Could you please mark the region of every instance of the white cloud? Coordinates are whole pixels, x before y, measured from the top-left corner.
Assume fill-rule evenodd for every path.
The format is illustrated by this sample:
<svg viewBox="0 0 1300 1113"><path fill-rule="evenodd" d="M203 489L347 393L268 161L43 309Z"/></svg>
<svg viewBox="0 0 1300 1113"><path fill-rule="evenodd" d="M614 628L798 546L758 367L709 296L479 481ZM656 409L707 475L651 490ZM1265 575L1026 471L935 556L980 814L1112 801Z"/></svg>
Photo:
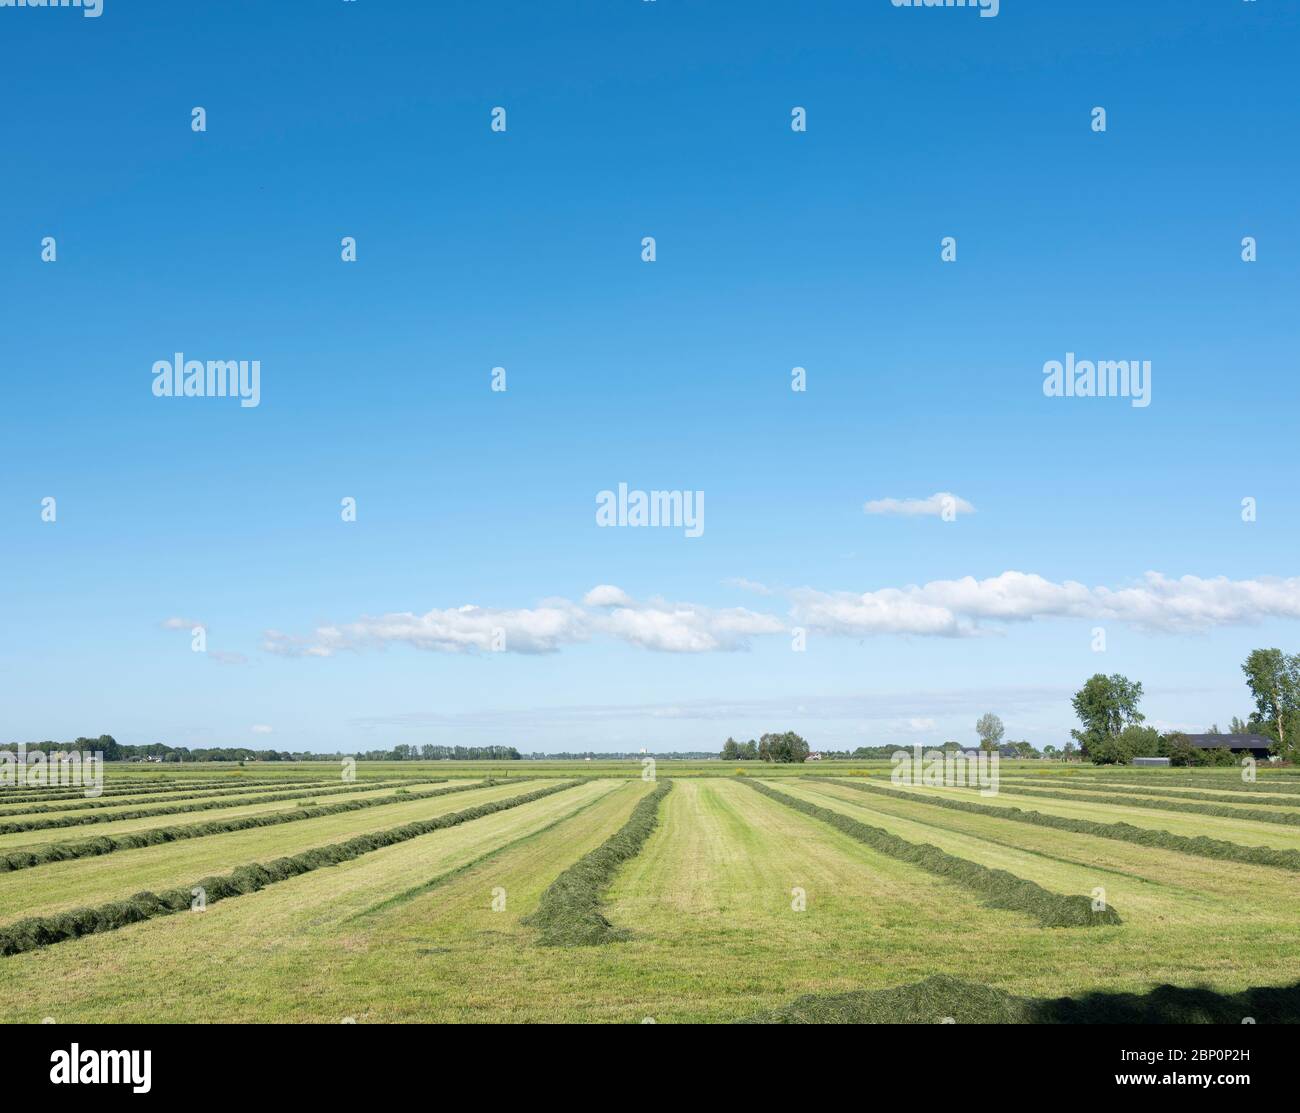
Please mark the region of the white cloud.
<svg viewBox="0 0 1300 1113"><path fill-rule="evenodd" d="M631 597L620 588L610 585L598 585L586 593L583 600L585 605L594 607L617 606L625 606L633 603Z"/></svg>
<svg viewBox="0 0 1300 1113"><path fill-rule="evenodd" d="M1092 587L1073 581L1053 582L1034 574L1011 571L981 581L971 577L861 593L827 592L806 588L791 593L793 622L827 634L854 636L888 633L966 637L986 631L980 620L1003 622L1064 618L1122 622L1152 632L1191 633L1219 626L1257 623L1271 618L1300 619L1300 578L1239 580L1185 576L1175 580L1151 571L1136 585L1118 588Z"/></svg>
<svg viewBox="0 0 1300 1113"><path fill-rule="evenodd" d="M273 733L273 729L271 726L263 724L255 724L250 729L251 733L261 735L268 735Z"/></svg>
<svg viewBox="0 0 1300 1113"><path fill-rule="evenodd" d="M174 616L163 620L160 624L161 628L168 630L184 630L188 631L205 624L195 620L186 619L181 617Z"/></svg>
<svg viewBox="0 0 1300 1113"><path fill-rule="evenodd" d="M452 609L435 609L419 615L408 612L363 617L347 625L318 627L310 637L295 637L271 630L264 635L263 649L279 655L329 657L340 651L404 644L422 650L449 652L491 651L502 634L506 651L521 653L544 653L557 651L563 644L586 640L585 613L566 601L561 600L533 609L500 609L467 605Z"/></svg>
<svg viewBox="0 0 1300 1113"><path fill-rule="evenodd" d="M330 657L340 652L403 645L424 651L466 653L500 648L499 632L508 653L553 653L566 646L602 637L669 654L746 650L755 638L785 634L795 625L829 636L895 635L965 637L1001 633L1004 624L1049 619L1067 619L1125 623L1153 633L1194 633L1221 626L1300 618L1300 578L1236 580L1185 576L1175 580L1153 571L1131 586L1091 587L1075 581L1052 582L1037 574L1009 571L980 581L973 577L857 592L801 588L785 592L791 606L785 615L652 598L638 601L619 587L603 583L587 592L581 604L564 599L545 599L535 608L502 609L473 606L366 617L341 625L322 625L306 636L267 630L262 645L266 651L286 657Z"/></svg>
<svg viewBox="0 0 1300 1113"><path fill-rule="evenodd" d="M975 513L975 508L969 502L949 492L938 492L925 499L901 499L888 498L869 501L864 504L864 513L871 515L921 516L942 516L946 510L953 515Z"/></svg>
<svg viewBox="0 0 1300 1113"><path fill-rule="evenodd" d="M784 632L786 625L782 618L741 608L715 609L695 604L670 602L657 598L639 602L615 585L598 585L584 596L585 607L563 599L545 600L537 609L498 609L473 606L430 611L422 615L400 613L364 618L341 626L320 626L308 636L294 636L274 629L264 632L263 649L284 657L328 657L342 651L402 644L421 650L448 652L491 651L497 631L504 631L504 650L519 653L553 652L565 645L586 641L596 633L652 650L692 653L747 648L752 636Z"/></svg>
<svg viewBox="0 0 1300 1113"><path fill-rule="evenodd" d="M702 652L747 648L751 637L756 635L782 633L787 625L782 619L743 608L714 609L687 603L670 603L658 598L646 602L619 607L592 619L593 628L618 639L645 648L668 652Z"/></svg>

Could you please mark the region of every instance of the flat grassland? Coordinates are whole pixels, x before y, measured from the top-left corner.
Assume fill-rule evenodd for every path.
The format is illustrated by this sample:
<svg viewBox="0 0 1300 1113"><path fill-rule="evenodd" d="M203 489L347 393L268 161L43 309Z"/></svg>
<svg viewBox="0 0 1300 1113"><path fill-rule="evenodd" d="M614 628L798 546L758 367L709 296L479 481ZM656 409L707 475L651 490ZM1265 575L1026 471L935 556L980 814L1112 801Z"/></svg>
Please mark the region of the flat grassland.
<svg viewBox="0 0 1300 1113"><path fill-rule="evenodd" d="M5 790L0 800L0 1022L236 1022L724 1022L747 1019L1096 1019L1115 1007L1168 1019L1300 1020L1300 774L1266 769L1249 785L1232 770L1140 770L1003 762L1000 791L891 786L887 763L823 762L799 766L659 761L653 782L632 762L361 762L351 782L331 763L112 766L98 800L60 789ZM562 929L543 940L538 907ZM556 938L610 941L553 946Z"/></svg>

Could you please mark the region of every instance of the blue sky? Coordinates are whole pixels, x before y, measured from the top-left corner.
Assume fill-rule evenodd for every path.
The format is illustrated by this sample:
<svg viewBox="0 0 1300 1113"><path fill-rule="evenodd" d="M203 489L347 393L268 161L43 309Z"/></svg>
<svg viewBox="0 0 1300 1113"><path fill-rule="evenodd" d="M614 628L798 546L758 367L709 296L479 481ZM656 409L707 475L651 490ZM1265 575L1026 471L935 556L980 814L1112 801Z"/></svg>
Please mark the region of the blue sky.
<svg viewBox="0 0 1300 1113"><path fill-rule="evenodd" d="M106 0L103 13L0 8L0 65L11 93L1 114L0 357L0 615L3 737L15 741L110 732L121 741L347 751L408 743L516 744L521 749L714 749L725 738L793 728L821 747L973 738L978 714L998 711L1012 737L1061 746L1073 724L1068 695L1096 670L1141 679L1153 723L1199 729L1250 710L1238 666L1253 646L1300 648L1296 467L1296 59L1300 16L1274 2L1003 3L998 15L856 3L397 3L378 0L201 4ZM175 354L261 361L261 403L154 397L152 365ZM1065 356L1152 361L1152 401L1044 397L1042 365ZM705 530L597 527L595 496L618 486L705 492ZM941 492L974 507L956 517L863 512L871 500L925 500ZM206 626L208 653L190 651L190 622ZM357 238L358 262L340 261L341 237ZM1258 262L1241 261L1241 237L1257 237ZM957 237L957 262L940 261L942 237ZM506 652L483 644L488 629L505 630ZM790 130L792 107L807 108L807 132ZM807 368L807 391L790 391L792 367ZM506 367L508 390L490 390L492 367ZM341 521L341 498L357 499L357 522ZM57 263L41 262L44 236L57 239ZM192 107L207 109L207 132L191 131Z"/></svg>

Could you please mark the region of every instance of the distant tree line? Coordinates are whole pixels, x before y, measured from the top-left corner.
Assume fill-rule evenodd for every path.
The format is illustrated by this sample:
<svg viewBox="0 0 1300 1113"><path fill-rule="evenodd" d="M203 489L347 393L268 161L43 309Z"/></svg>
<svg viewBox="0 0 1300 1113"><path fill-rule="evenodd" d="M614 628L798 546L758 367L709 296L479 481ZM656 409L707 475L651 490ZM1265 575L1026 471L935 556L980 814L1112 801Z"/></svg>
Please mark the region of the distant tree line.
<svg viewBox="0 0 1300 1113"><path fill-rule="evenodd" d="M351 754L296 752L254 749L242 747L190 748L163 744L129 745L120 744L110 735L102 735L97 738L80 737L67 743L48 741L24 744L28 753L40 751L46 754L77 751L89 753L102 752L105 762L153 758L168 762L326 761L336 762L347 756L359 761L440 760L520 760L522 756L515 747L501 746L470 747L429 745L417 746L401 744L390 750L376 750Z"/></svg>
<svg viewBox="0 0 1300 1113"><path fill-rule="evenodd" d="M102 753L105 761L118 761L153 758L168 762L187 762L329 760L338 760L342 755L291 753L287 751L261 750L239 747L203 748L172 747L162 743L130 745L118 743L110 734L97 737L79 737L70 742L41 741L24 743L26 752L31 753L39 751L46 754L75 752L90 753ZM8 742L3 748L11 749L17 744Z"/></svg>

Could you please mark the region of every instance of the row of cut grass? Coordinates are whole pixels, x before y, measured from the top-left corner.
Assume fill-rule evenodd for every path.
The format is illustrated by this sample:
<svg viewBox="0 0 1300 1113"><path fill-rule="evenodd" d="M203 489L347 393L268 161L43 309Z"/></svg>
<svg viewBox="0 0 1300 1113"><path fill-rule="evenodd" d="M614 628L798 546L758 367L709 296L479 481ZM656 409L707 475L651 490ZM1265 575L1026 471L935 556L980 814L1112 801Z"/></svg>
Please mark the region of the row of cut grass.
<svg viewBox="0 0 1300 1113"><path fill-rule="evenodd" d="M997 807L970 801L897 790L849 778L817 778L809 780L896 799L904 799L946 809L991 817L1164 849L1206 858L1234 861L1300 871L1300 850L1250 846L1202 836L1188 837L1153 828L1138 827L1127 823L1104 823L1026 810L1015 807Z"/></svg>
<svg viewBox="0 0 1300 1113"><path fill-rule="evenodd" d="M362 855L507 809L514 808L584 783L573 779L517 796L389 829L358 836L343 842L315 848L293 856L238 867L228 874L204 878L191 885L156 893L143 891L126 900L40 917L30 917L0 929L0 955L8 956L82 936L115 930L126 925L190 909L197 889L202 891L205 906L233 897L249 894L305 873L352 860Z"/></svg>
<svg viewBox="0 0 1300 1113"><path fill-rule="evenodd" d="M45 1016L90 1022L142 1018L153 1022L332 1023L351 1016L358 1023L559 1019L556 996L532 982L542 962L569 978L574 954L610 955L610 947L585 952L532 946L537 933L518 924L556 874L622 825L648 783L598 778L555 795L288 880L251 896L210 906L206 913L168 916L59 946L0 959L0 1023L38 1021ZM367 916L392 897L456 870L444 883ZM228 870L192 867L161 886L134 886L168 888L184 879ZM492 907L498 885L509 894L505 908ZM231 862L265 860L279 851L240 857ZM499 800L519 793L506 785L493 790ZM463 807L479 799L472 796L447 798ZM534 781L529 789L555 784L549 779Z"/></svg>
<svg viewBox="0 0 1300 1113"><path fill-rule="evenodd" d="M390 914L465 876L469 872L480 868L525 844L531 842L576 818L583 813L607 802L608 797L632 782L596 780L591 783L603 785L607 792L582 802L573 810L560 813L540 827L532 828L508 841L494 844L472 857L461 861L454 866L368 906L349 917L349 922Z"/></svg>
<svg viewBox="0 0 1300 1113"><path fill-rule="evenodd" d="M1296 875L1276 868L1224 862L1089 835L1068 833L988 816L927 807L910 794L944 797L958 789L914 788L898 799L864 794L832 784L808 782L790 792L918 843L929 843L958 856L1029 879L1052 891L1100 896L1124 912L1126 934L1158 924L1175 922L1186 931L1199 924L1206 931L1228 920L1238 928L1276 921L1278 908L1293 903ZM1050 805L1039 810L1084 819L1098 819L1097 813L1081 810L1098 805ZM1186 817L1181 817L1181 834L1196 835L1201 831ZM1133 808L1120 819L1151 814ZM958 797L983 803L973 793ZM1076 933L1074 938L1093 936L1097 933ZM989 803L1007 804L1006 798Z"/></svg>
<svg viewBox="0 0 1300 1113"><path fill-rule="evenodd" d="M950 854L932 845L911 843L882 828L866 825L842 813L781 792L755 780L744 780L749 787L787 806L823 821L878 851L976 891L989 907L1025 912L1047 927L1088 927L1118 924L1123 921L1110 904L1096 910L1086 896L1054 893L1033 882L999 869L993 869Z"/></svg>
<svg viewBox="0 0 1300 1113"><path fill-rule="evenodd" d="M198 822L218 821L324 804L343 800L364 799L386 792L402 793L408 787L403 783L399 785L358 785L354 793L321 795L304 792L295 793L287 801L278 794L269 803L258 797L242 797L226 800L224 808L202 811L196 815L181 813L164 813L161 817L154 815L131 819L121 819L107 814L102 823L89 827L77 826L0 835L0 854L15 850L33 851L55 842L77 841L94 837L111 837L148 830L159 826ZM416 784L410 787L416 790L441 786Z"/></svg>
<svg viewBox="0 0 1300 1113"><path fill-rule="evenodd" d="M96 798L79 801L16 807L12 810L0 812L0 819L108 808L128 808L138 805L152 807L159 804L168 804L191 800L217 799L256 793L257 789L240 786L172 794L171 792L139 798L117 799ZM334 780L291 781L274 787L281 789L297 791L304 794L316 794L338 787L343 787L357 783ZM444 783L448 778L430 778L426 783ZM397 784L401 781L376 782L375 788L386 784Z"/></svg>
<svg viewBox="0 0 1300 1113"><path fill-rule="evenodd" d="M97 797L87 797L85 788L67 788L63 786L27 791L0 791L0 805L101 799L124 796L150 796L167 793L216 791L226 789L245 789L254 787L337 782L338 777L296 777L268 779L181 781L143 787L105 787Z"/></svg>
<svg viewBox="0 0 1300 1113"><path fill-rule="evenodd" d="M522 790L508 783L465 794L390 804L370 810L308 819L285 826L251 829L214 836L118 852L107 856L48 863L33 871L0 874L0 925L28 916L47 915L87 905L96 905L126 898L137 891L171 889L192 876L224 873L244 863L303 853L318 846L341 841L374 831L422 820L482 802L503 799Z"/></svg>
<svg viewBox="0 0 1300 1113"><path fill-rule="evenodd" d="M1181 799L1210 803L1225 803L1239 805L1300 808L1300 800L1290 793L1250 793L1216 790L1210 787L1198 788L1165 787L1146 784L1132 784L1112 782L1080 782L1050 785L1053 791L1098 791L1136 794L1153 798ZM1022 778L1000 778L999 783L1013 788L1034 787L1042 784Z"/></svg>
<svg viewBox="0 0 1300 1113"><path fill-rule="evenodd" d="M1012 789L1016 795L1153 809L1158 811L1177 812L1300 827L1300 812L1277 813L1236 804L1229 806L1137 797L1110 791L1100 793L1084 791L1016 787Z"/></svg>
<svg viewBox="0 0 1300 1113"><path fill-rule="evenodd" d="M1158 774L1145 775L1128 772L1110 775L1087 773L1070 773L1050 777L1020 772L1002 775L1002 780L1012 780L1020 783L1049 784L1054 787L1077 783L1092 786L1122 786L1132 788L1143 788L1147 786L1178 788L1199 788L1222 791L1238 791L1245 793L1300 794L1300 781L1266 777L1253 782L1243 781L1239 775L1210 777L1181 777Z"/></svg>
<svg viewBox="0 0 1300 1113"><path fill-rule="evenodd" d="M0 854L0 874L50 863L99 856L124 850L132 850L184 840L295 822L398 803L407 803L491 786L499 782L488 781L481 783L472 782L431 791L414 793L402 788L393 794L349 800L320 806L309 806L187 825L157 828L119 835L102 835L71 843L51 843L29 849L21 849Z"/></svg>
<svg viewBox="0 0 1300 1113"><path fill-rule="evenodd" d="M264 804L310 797L355 793L376 788L389 788L402 784L401 780L377 784L354 782L317 789L304 786L271 793L257 792L246 797L229 798L224 796L214 799L207 797L170 805L149 805L145 807L127 807L122 810L105 811L86 814L80 812L32 819L19 818L0 822L0 835L4 835L91 825L120 821L214 810L245 805Z"/></svg>
<svg viewBox="0 0 1300 1113"><path fill-rule="evenodd" d="M543 894L537 911L523 922L540 930L539 942L546 946L589 946L626 939L631 934L624 929L615 928L600 910L601 899L619 866L637 855L657 824L659 804L672 787L672 780L665 780L637 804L625 825L601 845L560 874Z"/></svg>

